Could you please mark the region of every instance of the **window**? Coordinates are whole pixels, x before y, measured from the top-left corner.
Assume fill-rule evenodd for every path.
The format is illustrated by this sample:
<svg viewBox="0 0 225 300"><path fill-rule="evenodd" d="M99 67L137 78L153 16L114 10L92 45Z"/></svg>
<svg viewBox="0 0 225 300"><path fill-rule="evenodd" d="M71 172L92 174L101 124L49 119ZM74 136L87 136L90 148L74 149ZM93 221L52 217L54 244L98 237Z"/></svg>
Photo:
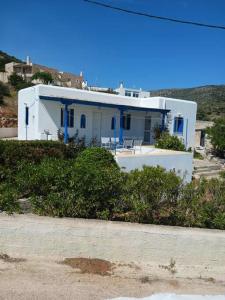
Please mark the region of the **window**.
<svg viewBox="0 0 225 300"><path fill-rule="evenodd" d="M112 117L111 122L111 130L114 130L115 128L115 117Z"/></svg>
<svg viewBox="0 0 225 300"><path fill-rule="evenodd" d="M137 92L133 92L133 97L139 98L137 97L139 97L139 93Z"/></svg>
<svg viewBox="0 0 225 300"><path fill-rule="evenodd" d="M129 114L125 115L123 117L123 129L128 130L130 130L131 120L131 115Z"/></svg>
<svg viewBox="0 0 225 300"><path fill-rule="evenodd" d="M68 127L72 127L70 128L74 127L74 109L69 109L68 112L67 117L67 121ZM64 110L65 109L61 108L61 127L64 127Z"/></svg>
<svg viewBox="0 0 225 300"><path fill-rule="evenodd" d="M131 97L131 91L126 90L125 92L125 96Z"/></svg>
<svg viewBox="0 0 225 300"><path fill-rule="evenodd" d="M80 128L86 128L86 117L83 113L81 116L80 123Z"/></svg>
<svg viewBox="0 0 225 300"><path fill-rule="evenodd" d="M26 106L25 109L25 122L26 126L29 125L29 107Z"/></svg>
<svg viewBox="0 0 225 300"><path fill-rule="evenodd" d="M184 119L181 117L175 117L174 122L174 133L179 134L183 134L183 129Z"/></svg>

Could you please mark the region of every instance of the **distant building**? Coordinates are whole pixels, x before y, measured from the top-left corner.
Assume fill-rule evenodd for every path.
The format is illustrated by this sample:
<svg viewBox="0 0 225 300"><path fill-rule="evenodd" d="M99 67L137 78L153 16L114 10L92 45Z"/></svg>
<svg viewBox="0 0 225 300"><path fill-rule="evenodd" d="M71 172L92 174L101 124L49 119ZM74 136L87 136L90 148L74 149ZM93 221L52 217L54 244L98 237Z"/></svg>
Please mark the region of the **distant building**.
<svg viewBox="0 0 225 300"><path fill-rule="evenodd" d="M22 63L12 62L5 64L5 72L0 72L0 81L7 83L8 81L9 76L15 73L16 74L22 77L25 81L29 82L31 81L35 83L41 83L37 80L32 81L32 76L37 72L47 72L51 74L55 85L65 87L72 87L81 89L82 88L83 76L82 72L78 75L66 72L62 72L56 69L37 64L33 64L30 60L29 56L28 55L26 62L27 63Z"/></svg>
<svg viewBox="0 0 225 300"><path fill-rule="evenodd" d="M208 127L212 127L214 123L209 121L202 121L198 120L196 121L195 130L195 147L196 149L201 148L211 148L211 146L210 142L207 138L206 130Z"/></svg>
<svg viewBox="0 0 225 300"><path fill-rule="evenodd" d="M150 97L150 92L148 91L143 91L142 89L138 89L126 88L122 85L124 84L122 82L119 87L120 88L115 89L114 91L118 94L124 96L139 98L146 98Z"/></svg>

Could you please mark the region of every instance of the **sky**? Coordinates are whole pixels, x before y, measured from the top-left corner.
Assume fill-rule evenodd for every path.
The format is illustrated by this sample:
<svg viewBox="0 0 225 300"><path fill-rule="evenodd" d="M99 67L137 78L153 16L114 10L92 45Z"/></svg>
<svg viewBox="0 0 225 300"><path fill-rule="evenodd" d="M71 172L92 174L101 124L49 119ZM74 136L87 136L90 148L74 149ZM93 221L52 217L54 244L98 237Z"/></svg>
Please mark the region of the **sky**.
<svg viewBox="0 0 225 300"><path fill-rule="evenodd" d="M0 50L24 60L28 54L33 62L77 74L82 71L89 85L95 85L116 88L122 81L126 87L152 90L164 88L175 88L190 87L211 84L225 84L225 30L210 29L156 20L128 14L92 5L82 0L68 0L64 1L52 0L17 0L5 1L1 0ZM220 25L225 25L225 0L97 0L102 2L147 13L163 16Z"/></svg>

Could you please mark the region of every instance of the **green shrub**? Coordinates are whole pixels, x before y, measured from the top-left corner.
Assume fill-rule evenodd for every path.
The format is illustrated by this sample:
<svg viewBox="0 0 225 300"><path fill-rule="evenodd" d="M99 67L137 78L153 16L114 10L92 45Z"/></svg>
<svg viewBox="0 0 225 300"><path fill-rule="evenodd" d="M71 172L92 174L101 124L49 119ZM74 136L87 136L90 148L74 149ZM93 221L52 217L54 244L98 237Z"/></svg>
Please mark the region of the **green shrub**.
<svg viewBox="0 0 225 300"><path fill-rule="evenodd" d="M16 190L12 185L6 184L0 184L0 211L4 211L11 214L11 213L16 212L20 212L20 208L18 202L17 203L18 195Z"/></svg>
<svg viewBox="0 0 225 300"><path fill-rule="evenodd" d="M156 142L155 147L157 148L173 150L178 151L186 151L184 144L183 144L177 136L172 136L167 132L163 132L160 136L158 140Z"/></svg>
<svg viewBox="0 0 225 300"><path fill-rule="evenodd" d="M68 188L69 181L72 168L71 161L67 160L52 158L44 158L39 164L29 163L23 161L18 167L18 171L15 180L15 185L22 198L23 197L40 196L46 196L52 192L60 192Z"/></svg>
<svg viewBox="0 0 225 300"><path fill-rule="evenodd" d="M100 148L96 148L92 147L85 150L78 156L74 164L75 170L72 175L71 184L77 203L77 212L80 216L88 218L110 218L113 214L114 209L120 197L121 191L122 179L120 170L114 159L113 155L107 150Z"/></svg>
<svg viewBox="0 0 225 300"><path fill-rule="evenodd" d="M104 149L98 148L90 148L83 151L77 158L68 162L56 160L44 160L41 164L34 166L29 166L27 171L25 168L17 179L17 185L21 191L27 191L28 195L32 196L31 201L34 211L40 214L56 216L81 217L88 218L101 218L108 219L112 217L117 201L119 201L121 192L122 178L120 171L111 153Z"/></svg>
<svg viewBox="0 0 225 300"><path fill-rule="evenodd" d="M66 145L62 143L58 142L50 141L0 141L0 164L10 167L15 169L20 162L23 161L38 163L44 158L49 157L65 159L69 159L74 158L78 155L78 153L84 149L84 145Z"/></svg>
<svg viewBox="0 0 225 300"><path fill-rule="evenodd" d="M215 154L222 158L225 157L225 118L218 118L220 119L216 119L214 125L210 128L207 129L207 132L212 143Z"/></svg>
<svg viewBox="0 0 225 300"><path fill-rule="evenodd" d="M162 167L145 167L141 171L137 170L132 171L127 177L124 194L125 202L131 212L128 216L128 220L149 223L165 223L169 224L172 223L174 208L176 204L182 184L182 180L173 172L166 172Z"/></svg>

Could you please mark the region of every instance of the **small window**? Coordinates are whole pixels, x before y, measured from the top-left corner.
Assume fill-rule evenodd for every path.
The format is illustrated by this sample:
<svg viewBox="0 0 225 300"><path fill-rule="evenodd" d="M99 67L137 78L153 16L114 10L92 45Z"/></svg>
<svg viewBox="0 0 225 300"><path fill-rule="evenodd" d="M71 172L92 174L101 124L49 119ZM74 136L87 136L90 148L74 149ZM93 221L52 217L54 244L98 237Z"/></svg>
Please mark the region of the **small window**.
<svg viewBox="0 0 225 300"><path fill-rule="evenodd" d="M139 93L137 92L133 92L133 97L139 98L137 97L139 97Z"/></svg>
<svg viewBox="0 0 225 300"><path fill-rule="evenodd" d="M111 130L114 130L115 128L115 117L112 117L111 122Z"/></svg>
<svg viewBox="0 0 225 300"><path fill-rule="evenodd" d="M86 128L86 117L83 113L81 116L80 123L80 128Z"/></svg>
<svg viewBox="0 0 225 300"><path fill-rule="evenodd" d="M25 124L28 125L29 125L29 107L25 107Z"/></svg>
<svg viewBox="0 0 225 300"><path fill-rule="evenodd" d="M73 126L74 128L74 109L69 109L68 112L67 117L67 121L68 127L72 128ZM64 127L64 110L65 109L61 108L61 127Z"/></svg>
<svg viewBox="0 0 225 300"><path fill-rule="evenodd" d="M174 133L179 134L183 134L183 130L184 120L182 117L175 117L174 122Z"/></svg>
<svg viewBox="0 0 225 300"><path fill-rule="evenodd" d="M123 129L128 130L130 130L131 120L131 115L129 114L125 115L123 117Z"/></svg>
<svg viewBox="0 0 225 300"><path fill-rule="evenodd" d="M125 94L125 96L131 97L131 91L127 91L126 89Z"/></svg>

